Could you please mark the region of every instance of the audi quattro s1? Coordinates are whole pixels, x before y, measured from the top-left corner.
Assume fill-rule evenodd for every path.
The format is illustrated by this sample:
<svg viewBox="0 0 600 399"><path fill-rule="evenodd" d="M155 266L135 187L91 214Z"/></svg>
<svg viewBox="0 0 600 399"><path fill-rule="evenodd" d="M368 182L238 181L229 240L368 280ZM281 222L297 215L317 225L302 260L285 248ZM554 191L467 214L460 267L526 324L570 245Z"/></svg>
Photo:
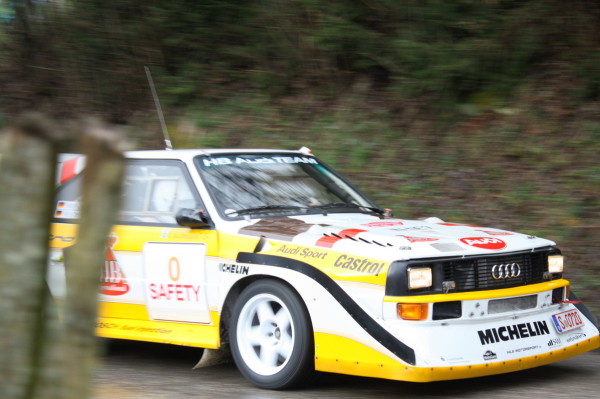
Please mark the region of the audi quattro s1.
<svg viewBox="0 0 600 399"><path fill-rule="evenodd" d="M243 376L260 388L283 389L306 384L315 371L418 382L467 378L509 372L544 365L599 348L600 344L598 321L570 291L570 283L563 278L564 259L554 241L494 228L445 222L437 218L406 220L390 216L305 148L298 151L266 150L201 150L137 151L126 153L127 164L118 219L108 238L100 283L97 334L104 337L165 343L205 348L201 364L219 354L230 354ZM51 233L48 280L54 297L66 295L62 250L76 241L84 157L64 156L59 166L59 184Z"/></svg>

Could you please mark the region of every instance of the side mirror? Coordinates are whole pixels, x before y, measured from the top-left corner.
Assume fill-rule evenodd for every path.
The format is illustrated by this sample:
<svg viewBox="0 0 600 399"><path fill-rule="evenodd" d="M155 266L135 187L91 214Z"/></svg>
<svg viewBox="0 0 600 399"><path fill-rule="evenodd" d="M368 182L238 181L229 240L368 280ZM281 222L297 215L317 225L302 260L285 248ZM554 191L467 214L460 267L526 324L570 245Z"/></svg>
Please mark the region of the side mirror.
<svg viewBox="0 0 600 399"><path fill-rule="evenodd" d="M203 228L210 227L210 218L206 214L205 210L196 210L188 208L182 208L177 211L175 218L178 225L185 227L196 228Z"/></svg>

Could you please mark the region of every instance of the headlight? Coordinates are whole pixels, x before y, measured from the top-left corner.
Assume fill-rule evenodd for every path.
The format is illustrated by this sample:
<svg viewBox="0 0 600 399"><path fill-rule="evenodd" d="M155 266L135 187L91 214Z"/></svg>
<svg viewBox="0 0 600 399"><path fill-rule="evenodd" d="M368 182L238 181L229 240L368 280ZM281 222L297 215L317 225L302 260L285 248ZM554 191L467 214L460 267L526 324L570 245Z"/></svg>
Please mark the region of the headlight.
<svg viewBox="0 0 600 399"><path fill-rule="evenodd" d="M548 271L551 273L562 273L563 271L564 257L561 255L550 255L552 256L548 256Z"/></svg>
<svg viewBox="0 0 600 399"><path fill-rule="evenodd" d="M418 268L412 268L408 269L408 281L409 289L427 288L432 286L432 271L430 267L420 267Z"/></svg>

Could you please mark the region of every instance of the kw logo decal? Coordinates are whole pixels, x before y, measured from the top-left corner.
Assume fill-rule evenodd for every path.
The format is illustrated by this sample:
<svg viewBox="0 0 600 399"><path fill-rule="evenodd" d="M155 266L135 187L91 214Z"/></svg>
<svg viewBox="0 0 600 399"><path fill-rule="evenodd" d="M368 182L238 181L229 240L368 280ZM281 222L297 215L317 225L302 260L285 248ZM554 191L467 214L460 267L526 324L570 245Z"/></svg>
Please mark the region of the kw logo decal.
<svg viewBox="0 0 600 399"><path fill-rule="evenodd" d="M119 296L127 293L130 288L125 275L118 262L112 249L118 241L118 237L113 232L108 238L104 265L101 278L101 293L105 295Z"/></svg>

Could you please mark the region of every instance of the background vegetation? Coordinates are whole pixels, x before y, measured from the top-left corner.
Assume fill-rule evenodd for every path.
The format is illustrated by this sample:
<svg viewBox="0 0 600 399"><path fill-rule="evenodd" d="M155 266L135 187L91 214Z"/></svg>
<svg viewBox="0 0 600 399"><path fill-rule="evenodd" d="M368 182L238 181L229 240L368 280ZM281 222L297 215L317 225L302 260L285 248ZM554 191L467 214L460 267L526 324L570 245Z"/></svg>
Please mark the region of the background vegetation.
<svg viewBox="0 0 600 399"><path fill-rule="evenodd" d="M475 223L531 233L556 240L568 258L567 276L574 281L575 290L600 313L599 240L600 224L600 3L581 0L249 0L92 0L35 2L0 0L0 124L24 110L35 109L64 119L90 113L124 126L139 149L163 146L143 67L151 67L176 147L311 147L319 157L344 172L383 207L393 208L397 216L410 218L434 215L450 221Z"/></svg>

